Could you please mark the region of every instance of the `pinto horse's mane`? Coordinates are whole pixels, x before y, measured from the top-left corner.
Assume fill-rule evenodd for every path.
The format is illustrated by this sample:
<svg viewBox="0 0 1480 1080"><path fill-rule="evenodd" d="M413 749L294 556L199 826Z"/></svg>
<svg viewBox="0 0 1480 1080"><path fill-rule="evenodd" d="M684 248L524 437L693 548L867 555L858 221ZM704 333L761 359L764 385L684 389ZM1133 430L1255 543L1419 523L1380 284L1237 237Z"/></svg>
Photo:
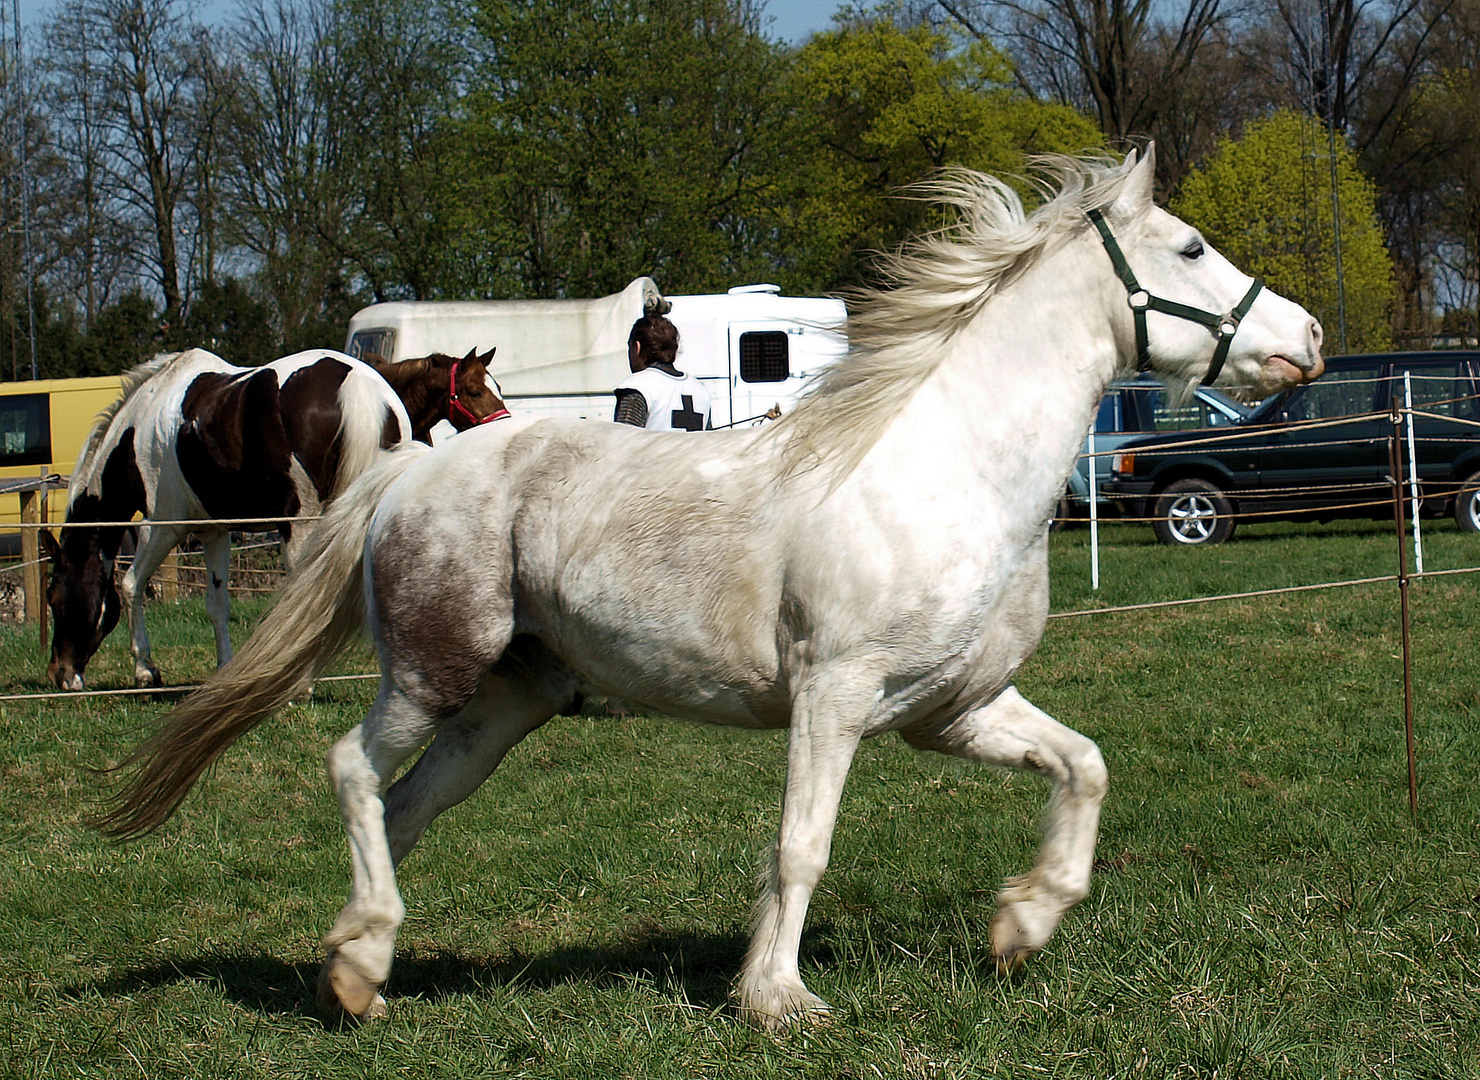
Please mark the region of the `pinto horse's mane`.
<svg viewBox="0 0 1480 1080"><path fill-rule="evenodd" d="M130 399L140 388L182 356L182 352L155 355L153 359L138 365L121 376L122 390L119 397L99 412L85 442L74 470L73 490L80 490L74 479L83 475L92 465L103 446L112 422Z"/></svg>
<svg viewBox="0 0 1480 1080"><path fill-rule="evenodd" d="M856 467L896 415L948 354L948 340L971 322L989 300L1034 265L1061 240L1087 227L1086 211L1110 205L1118 195L1137 158L1047 155L1035 158L1033 183L1045 201L1027 214L1016 191L997 178L964 168L949 168L935 178L908 188L904 195L955 209L955 223L920 237L878 260L883 286L848 290L841 294L849 306L847 356L820 375L812 389L791 415L775 426L784 439L784 476L819 466L833 467L840 478Z"/></svg>

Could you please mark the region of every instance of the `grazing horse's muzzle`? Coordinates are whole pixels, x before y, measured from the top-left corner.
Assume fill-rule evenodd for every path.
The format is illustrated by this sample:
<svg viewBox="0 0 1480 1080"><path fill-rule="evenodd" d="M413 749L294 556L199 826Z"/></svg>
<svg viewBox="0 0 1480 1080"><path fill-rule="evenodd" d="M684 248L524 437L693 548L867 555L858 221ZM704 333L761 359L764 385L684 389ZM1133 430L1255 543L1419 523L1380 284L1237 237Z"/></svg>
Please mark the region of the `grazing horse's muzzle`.
<svg viewBox="0 0 1480 1080"><path fill-rule="evenodd" d="M62 691L82 691L85 687L82 673L74 667L70 660L62 660L54 654L48 666L48 677L52 684Z"/></svg>

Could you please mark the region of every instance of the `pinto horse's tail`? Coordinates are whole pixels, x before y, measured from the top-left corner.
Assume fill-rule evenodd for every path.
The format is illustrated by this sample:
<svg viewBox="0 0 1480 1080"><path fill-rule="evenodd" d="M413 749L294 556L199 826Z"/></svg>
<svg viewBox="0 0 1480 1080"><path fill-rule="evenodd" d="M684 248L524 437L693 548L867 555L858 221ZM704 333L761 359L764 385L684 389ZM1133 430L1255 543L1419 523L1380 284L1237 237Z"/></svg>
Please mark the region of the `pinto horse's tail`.
<svg viewBox="0 0 1480 1080"><path fill-rule="evenodd" d="M372 516L389 486L431 447L411 441L386 454L330 505L307 542L304 559L290 574L269 612L233 659L162 718L156 732L112 771L128 774L93 825L117 839L136 837L158 828L173 814L197 779L241 736L287 703L297 688L321 673L340 650L361 630L365 616L363 552Z"/></svg>
<svg viewBox="0 0 1480 1080"><path fill-rule="evenodd" d="M339 392L341 421L338 464L329 499L336 499L376 461L382 449L412 439L412 426L403 401L380 375L357 365L341 385Z"/></svg>

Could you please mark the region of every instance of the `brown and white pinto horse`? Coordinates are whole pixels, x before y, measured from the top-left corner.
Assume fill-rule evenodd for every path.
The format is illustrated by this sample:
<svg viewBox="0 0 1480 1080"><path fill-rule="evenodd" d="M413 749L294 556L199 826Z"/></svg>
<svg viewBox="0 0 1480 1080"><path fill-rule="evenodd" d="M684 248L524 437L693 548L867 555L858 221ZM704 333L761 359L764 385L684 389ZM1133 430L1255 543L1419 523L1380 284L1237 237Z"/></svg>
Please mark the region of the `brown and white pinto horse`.
<svg viewBox="0 0 1480 1080"><path fill-rule="evenodd" d="M488 370L495 349L480 356L474 349L461 359L440 353L396 362L387 361L375 354L369 354L364 358L393 388L405 404L412 423L412 437L429 445L433 443L432 429L444 420L458 432L510 415L501 396L501 391Z"/></svg>
<svg viewBox="0 0 1480 1080"><path fill-rule="evenodd" d="M121 605L112 570L125 530L120 524L141 513L136 554L120 588L128 610L137 685L160 685L160 672L152 661L143 615L144 586L169 552L192 531L203 541L209 575L205 602L215 630L219 664L230 659L228 574L231 532L225 527L165 523L223 519L279 518L290 564L302 539L292 519L314 515L372 463L379 451L408 439L412 424L402 402L367 364L328 349L302 352L256 368L237 368L206 350L195 349L147 362L125 376L123 396L100 416L73 470L67 524L60 542L45 530L39 535L53 566L47 596L55 625L48 677L61 689L82 690L85 666L117 622Z"/></svg>

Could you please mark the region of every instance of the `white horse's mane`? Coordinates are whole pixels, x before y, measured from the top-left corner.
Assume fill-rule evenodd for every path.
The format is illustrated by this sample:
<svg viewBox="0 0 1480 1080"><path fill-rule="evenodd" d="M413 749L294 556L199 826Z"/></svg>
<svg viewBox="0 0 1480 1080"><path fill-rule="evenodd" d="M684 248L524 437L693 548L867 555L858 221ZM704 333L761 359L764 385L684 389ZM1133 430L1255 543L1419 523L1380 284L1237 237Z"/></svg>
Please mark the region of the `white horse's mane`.
<svg viewBox="0 0 1480 1080"><path fill-rule="evenodd" d="M1029 215L1015 191L997 178L964 168L952 168L905 191L907 196L956 208L956 223L920 237L879 259L883 287L851 289L842 295L849 305L847 357L823 373L793 413L775 426L785 439L783 476L818 466L832 466L839 478L851 472L947 354L946 343L978 314L984 304L1056 246L1057 242L1087 226L1086 212L1113 203L1137 159L1134 154L1123 160L1100 155L1034 157L1032 182L1046 200Z"/></svg>
<svg viewBox="0 0 1480 1080"><path fill-rule="evenodd" d="M122 390L119 397L99 412L80 453L77 468L73 471L79 475L93 464L96 455L102 446L112 422L128 401L142 386L184 354L183 352L157 354L150 360L138 365L121 376Z"/></svg>

